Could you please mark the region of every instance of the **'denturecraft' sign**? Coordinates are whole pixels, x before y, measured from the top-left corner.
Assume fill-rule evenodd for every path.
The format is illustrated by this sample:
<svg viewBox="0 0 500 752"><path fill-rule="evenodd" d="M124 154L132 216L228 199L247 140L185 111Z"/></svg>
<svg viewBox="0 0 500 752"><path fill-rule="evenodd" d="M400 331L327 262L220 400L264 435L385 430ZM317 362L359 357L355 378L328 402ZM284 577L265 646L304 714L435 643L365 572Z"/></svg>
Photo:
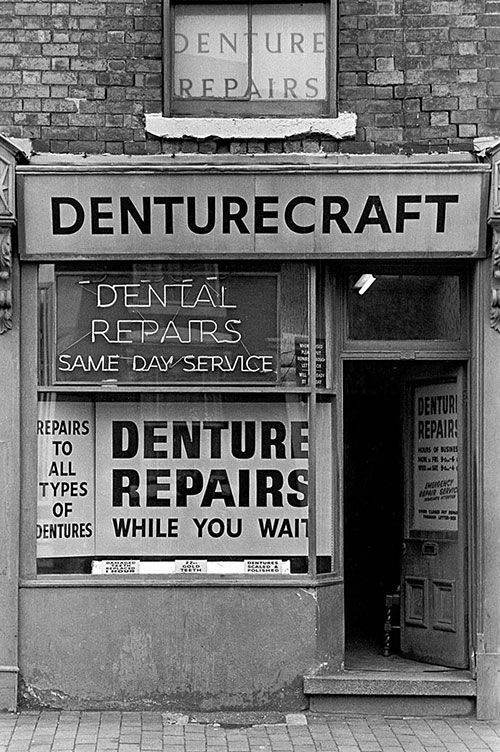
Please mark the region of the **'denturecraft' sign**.
<svg viewBox="0 0 500 752"><path fill-rule="evenodd" d="M271 170L202 170L126 171L113 170L67 171L56 176L21 168L19 182L24 220L19 246L22 258L89 258L126 256L156 258L234 256L275 255L349 258L361 254L383 257L475 256L485 254L481 232L487 168L469 165L458 168L413 169L409 166L380 169L341 169L328 171L307 165L302 173Z"/></svg>

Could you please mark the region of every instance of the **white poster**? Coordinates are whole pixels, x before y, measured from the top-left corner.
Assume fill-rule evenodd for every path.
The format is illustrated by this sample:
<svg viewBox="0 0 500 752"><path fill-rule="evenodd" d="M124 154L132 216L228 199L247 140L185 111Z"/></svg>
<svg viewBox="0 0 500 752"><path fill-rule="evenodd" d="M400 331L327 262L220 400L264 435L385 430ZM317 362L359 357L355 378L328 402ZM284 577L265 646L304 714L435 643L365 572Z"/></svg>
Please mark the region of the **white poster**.
<svg viewBox="0 0 500 752"><path fill-rule="evenodd" d="M456 382L417 386L414 393L414 431L413 478L414 502L413 529L424 531L458 531L458 448L462 431L458 391Z"/></svg>
<svg viewBox="0 0 500 752"><path fill-rule="evenodd" d="M41 558L83 556L92 556L94 552L94 430L93 407L91 403L52 400L40 402L38 408L37 432L38 440L38 505L37 528L37 556Z"/></svg>
<svg viewBox="0 0 500 752"><path fill-rule="evenodd" d="M308 556L308 428L306 407L295 405L248 403L204 405L200 403L137 403L99 403L96 408L97 456L99 460L96 470L96 554L110 556L236 556Z"/></svg>

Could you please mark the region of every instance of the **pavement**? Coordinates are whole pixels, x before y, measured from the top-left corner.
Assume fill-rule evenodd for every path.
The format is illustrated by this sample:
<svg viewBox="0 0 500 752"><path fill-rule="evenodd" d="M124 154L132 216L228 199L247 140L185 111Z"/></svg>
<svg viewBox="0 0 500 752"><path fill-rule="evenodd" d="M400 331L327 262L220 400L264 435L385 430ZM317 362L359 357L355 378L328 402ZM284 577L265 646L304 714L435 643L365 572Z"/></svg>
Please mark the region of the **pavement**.
<svg viewBox="0 0 500 752"><path fill-rule="evenodd" d="M472 718L428 718L367 716L360 717L299 713L287 715L273 714L223 714L213 717L202 717L160 712L80 711L25 711L18 713L0 713L0 752L402 752L500 752L500 722L478 721Z"/></svg>

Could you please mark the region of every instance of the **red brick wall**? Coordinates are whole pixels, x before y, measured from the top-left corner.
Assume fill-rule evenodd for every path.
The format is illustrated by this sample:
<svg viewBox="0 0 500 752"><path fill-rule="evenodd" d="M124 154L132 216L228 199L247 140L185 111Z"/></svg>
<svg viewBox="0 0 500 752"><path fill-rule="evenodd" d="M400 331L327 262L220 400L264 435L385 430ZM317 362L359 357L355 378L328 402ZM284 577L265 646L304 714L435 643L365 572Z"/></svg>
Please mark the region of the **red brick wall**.
<svg viewBox="0 0 500 752"><path fill-rule="evenodd" d="M102 0L98 2L37 2L0 0L0 132L14 137L32 138L36 151L67 153L151 154L174 151L253 153L324 149L350 152L419 151L470 149L472 137L500 133L500 70L498 48L500 37L500 2L493 0L339 0L339 111L356 111L359 125L356 139L343 142L314 138L288 142L162 142L144 134L143 113L161 111L161 3L156 0Z"/></svg>

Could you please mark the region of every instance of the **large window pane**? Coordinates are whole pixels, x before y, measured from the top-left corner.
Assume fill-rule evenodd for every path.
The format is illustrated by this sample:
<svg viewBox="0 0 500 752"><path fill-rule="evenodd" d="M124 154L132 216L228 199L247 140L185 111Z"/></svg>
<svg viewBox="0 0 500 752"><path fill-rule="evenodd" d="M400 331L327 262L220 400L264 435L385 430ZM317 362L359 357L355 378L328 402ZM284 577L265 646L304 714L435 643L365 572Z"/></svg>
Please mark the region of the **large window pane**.
<svg viewBox="0 0 500 752"><path fill-rule="evenodd" d="M309 431L307 402L296 397L199 395L87 396L52 394L40 398L38 421L38 521L37 528L39 571L104 573L102 560L135 562L139 573L192 571L223 573L263 572L300 573L307 571L309 499ZM323 550L328 551L329 533L325 524Z"/></svg>
<svg viewBox="0 0 500 752"><path fill-rule="evenodd" d="M326 99L326 26L326 8L322 3L250 4L235 4L191 5L175 4L174 9L174 97L181 99L211 99L255 101L309 101Z"/></svg>
<svg viewBox="0 0 500 752"><path fill-rule="evenodd" d="M201 265L179 264L166 267L138 265L76 271L48 265L42 267L40 277L40 384L76 385L177 384L222 384L305 385L309 378L301 372L298 343L306 342L308 326L307 266L302 264L275 265L266 271L230 267L216 264Z"/></svg>
<svg viewBox="0 0 500 752"><path fill-rule="evenodd" d="M331 406L324 404L311 410L308 342L311 280L308 263L243 264L163 264L41 265L39 272L39 340L38 491L37 552L39 573L114 573L303 574L309 572L310 532L310 420L316 421L315 463L323 469L315 490L320 501L316 518L316 549L323 571L331 571L333 474ZM324 347L320 354L321 386L325 386ZM323 341L329 331L321 323L318 333Z"/></svg>

